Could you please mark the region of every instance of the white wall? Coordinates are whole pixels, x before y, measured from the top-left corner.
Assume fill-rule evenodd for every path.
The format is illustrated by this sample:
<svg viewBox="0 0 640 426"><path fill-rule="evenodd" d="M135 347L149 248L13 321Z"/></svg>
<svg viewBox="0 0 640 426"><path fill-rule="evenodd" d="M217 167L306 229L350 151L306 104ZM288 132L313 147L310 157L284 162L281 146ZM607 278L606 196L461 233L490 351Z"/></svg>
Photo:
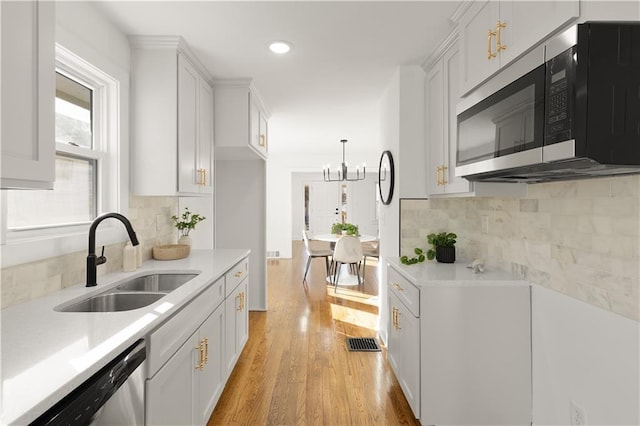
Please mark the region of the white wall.
<svg viewBox="0 0 640 426"><path fill-rule="evenodd" d="M533 389L533 419L535 425L570 425L570 400L584 411L587 425L640 425L640 374L639 367L640 361L639 340L640 326L638 322L604 310L566 296L538 285L532 285L532 353Z"/></svg>
<svg viewBox="0 0 640 426"><path fill-rule="evenodd" d="M395 183L394 194L389 205L380 207L380 252L381 258L398 256L400 249L400 222L399 199L409 197L426 197L426 183L425 166L426 162L424 128L425 113L424 96L424 70L418 66L400 66L393 75L381 99L381 113L380 122L383 145L381 149L391 151L395 167ZM382 339L386 342L387 332L387 294L385 286L381 286L379 296L380 302L379 328ZM382 262L380 270L381 277L386 277L386 264ZM381 283L386 281L379 279Z"/></svg>
<svg viewBox="0 0 640 426"><path fill-rule="evenodd" d="M342 157L341 145L336 141L335 152L323 154L306 155L302 154L270 154L267 164L267 251L280 251L280 258L292 258L291 239L302 238L298 235L292 233L293 220L292 215L293 208L292 173L319 173L322 169L323 165L330 164L334 166L340 164ZM346 160L353 164L359 164L365 162L368 170L377 171L379 160L382 150L376 141L371 141L370 148L367 152L350 151L348 145L346 151Z"/></svg>

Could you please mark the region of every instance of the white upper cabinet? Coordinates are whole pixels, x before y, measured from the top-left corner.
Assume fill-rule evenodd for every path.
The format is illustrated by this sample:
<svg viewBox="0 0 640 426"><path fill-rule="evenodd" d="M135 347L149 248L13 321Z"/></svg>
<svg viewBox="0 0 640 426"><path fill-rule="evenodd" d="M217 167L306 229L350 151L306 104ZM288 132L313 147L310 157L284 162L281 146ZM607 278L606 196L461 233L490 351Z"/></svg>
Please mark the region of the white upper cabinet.
<svg viewBox="0 0 640 426"><path fill-rule="evenodd" d="M130 38L132 49L132 85L131 89L132 105L132 179L133 193L137 195L162 196L211 194L213 190L213 96L208 76L180 37L137 37Z"/></svg>
<svg viewBox="0 0 640 426"><path fill-rule="evenodd" d="M509 1L487 0L473 3L459 20L460 48L460 92L463 96L475 87L559 28L579 15L579 0L523 1Z"/></svg>
<svg viewBox="0 0 640 426"><path fill-rule="evenodd" d="M267 128L269 116L255 88L250 80L219 80L214 83L215 91L215 139L216 155L218 159L246 159L259 158L266 159L268 154L268 137Z"/></svg>
<svg viewBox="0 0 640 426"><path fill-rule="evenodd" d="M0 5L1 77L0 89L1 97L1 134L0 138L1 150L1 188L52 189L55 178L55 109L54 105L55 97L55 3L47 1L1 1Z"/></svg>
<svg viewBox="0 0 640 426"><path fill-rule="evenodd" d="M456 105L459 99L458 90L458 62L459 56L455 38L442 55L427 71L426 84L427 109L428 177L428 195L460 193L466 193L473 190L472 184L465 179L455 176L457 135Z"/></svg>

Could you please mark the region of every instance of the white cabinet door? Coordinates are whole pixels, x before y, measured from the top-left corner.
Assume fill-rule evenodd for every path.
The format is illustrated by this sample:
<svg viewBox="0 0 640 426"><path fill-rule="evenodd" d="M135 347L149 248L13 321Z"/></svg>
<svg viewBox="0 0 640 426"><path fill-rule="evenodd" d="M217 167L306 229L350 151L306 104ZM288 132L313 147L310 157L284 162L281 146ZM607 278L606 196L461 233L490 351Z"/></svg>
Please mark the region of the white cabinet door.
<svg viewBox="0 0 640 426"><path fill-rule="evenodd" d="M213 91L210 85L202 79L199 80L199 112L198 116L199 120L198 151L198 177L201 183L200 188L200 193L213 193L214 183L214 153L213 128L214 124L213 97Z"/></svg>
<svg viewBox="0 0 640 426"><path fill-rule="evenodd" d="M231 373L240 354L248 338L248 310L246 304L248 299L247 290L247 285L248 281L246 278L227 298L225 302L225 318L226 322L225 327L225 368L227 377Z"/></svg>
<svg viewBox="0 0 640 426"><path fill-rule="evenodd" d="M456 177L455 173L457 149L457 121L456 106L459 100L458 76L459 68L459 54L457 46L455 45L447 51L442 59L443 63L444 82L443 87L445 91L443 111L445 112L444 127L445 132L443 154L443 169L442 171L444 192L448 194L461 193L466 193L472 191L473 187L469 181L461 177Z"/></svg>
<svg viewBox="0 0 640 426"><path fill-rule="evenodd" d="M187 54L188 50L180 37L133 36L130 40L132 48L131 62L132 156L132 188L136 195L152 196L201 195L213 193L212 155L213 125L212 90L206 79L196 66L197 59Z"/></svg>
<svg viewBox="0 0 640 426"><path fill-rule="evenodd" d="M266 156L268 153L268 122L266 117L264 113L260 113L260 122L259 135L260 139L259 144Z"/></svg>
<svg viewBox="0 0 640 426"><path fill-rule="evenodd" d="M456 105L459 98L457 74L459 69L458 62L459 55L457 47L454 43L444 54L428 71L426 84L427 100L428 184L429 195L461 193L467 193L472 190L471 183L463 178L455 176L457 139L457 126Z"/></svg>
<svg viewBox="0 0 640 426"><path fill-rule="evenodd" d="M206 424L213 411L221 393L224 387L224 374L223 369L224 347L223 343L224 339L225 315L224 305L220 305L202 325L199 331L199 339L204 343L205 351L205 362L201 370L198 370L195 376L196 383L195 402L195 424Z"/></svg>
<svg viewBox="0 0 640 426"><path fill-rule="evenodd" d="M465 94L515 59L540 42L555 30L579 16L579 0L518 1L507 1L489 0L484 2L474 3L459 21L461 61L461 68L459 76L461 94Z"/></svg>
<svg viewBox="0 0 640 426"><path fill-rule="evenodd" d="M546 37L546 36L573 19L579 17L579 0L546 0L542 1L527 2L505 1L500 1L500 20L506 25L502 30L502 41L507 47L500 53L501 66L505 65Z"/></svg>
<svg viewBox="0 0 640 426"><path fill-rule="evenodd" d="M146 387L145 422L149 425L189 425L194 424L193 409L195 399L194 378L197 371L196 366L199 361L199 354L197 349L199 340L197 331L186 342L152 378L147 380Z"/></svg>
<svg viewBox="0 0 640 426"><path fill-rule="evenodd" d="M408 402L416 418L420 418L420 375L416 372L420 372L420 336L419 321L390 290L389 295L389 304L391 324L389 328L388 345L388 358Z"/></svg>
<svg viewBox="0 0 640 426"><path fill-rule="evenodd" d="M4 1L0 3L1 81L0 85L1 99L1 188L52 189L55 178L54 104L55 98L55 3L47 1Z"/></svg>
<svg viewBox="0 0 640 426"><path fill-rule="evenodd" d="M444 101L444 80L443 61L439 60L430 68L426 75L427 109L427 123L428 183L429 195L444 193L444 188L441 183L441 168L443 164L445 139L444 134L445 112L443 109Z"/></svg>
<svg viewBox="0 0 640 426"><path fill-rule="evenodd" d="M218 80L214 88L215 94L214 98L215 106L214 110L215 120L215 138L216 158L226 160L251 160L257 158L267 159L267 133L268 115L257 93L250 80L245 81L233 80Z"/></svg>
<svg viewBox="0 0 640 426"><path fill-rule="evenodd" d="M474 3L464 16L460 20L459 24L460 50L462 57L460 73L459 72L461 94L466 93L498 70L500 66L495 44L495 27L499 17L499 2L495 0L487 0Z"/></svg>
<svg viewBox="0 0 640 426"><path fill-rule="evenodd" d="M259 107L253 98L249 93L249 117L250 127L249 142L252 147L259 151L261 150L260 143L260 116Z"/></svg>
<svg viewBox="0 0 640 426"><path fill-rule="evenodd" d="M198 185L200 181L197 153L198 127L198 116L199 110L198 101L199 77L196 70L183 55L178 55L178 170L178 187L180 192L196 193L200 190Z"/></svg>

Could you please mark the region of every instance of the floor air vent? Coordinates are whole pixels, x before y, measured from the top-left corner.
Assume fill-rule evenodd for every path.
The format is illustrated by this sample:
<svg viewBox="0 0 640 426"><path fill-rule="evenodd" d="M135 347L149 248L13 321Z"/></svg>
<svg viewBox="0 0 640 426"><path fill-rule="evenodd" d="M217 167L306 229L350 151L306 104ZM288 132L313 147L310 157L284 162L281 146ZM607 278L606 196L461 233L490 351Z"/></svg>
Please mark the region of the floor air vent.
<svg viewBox="0 0 640 426"><path fill-rule="evenodd" d="M367 352L381 351L381 350L377 342L374 338L347 338L347 346L350 351L363 351Z"/></svg>

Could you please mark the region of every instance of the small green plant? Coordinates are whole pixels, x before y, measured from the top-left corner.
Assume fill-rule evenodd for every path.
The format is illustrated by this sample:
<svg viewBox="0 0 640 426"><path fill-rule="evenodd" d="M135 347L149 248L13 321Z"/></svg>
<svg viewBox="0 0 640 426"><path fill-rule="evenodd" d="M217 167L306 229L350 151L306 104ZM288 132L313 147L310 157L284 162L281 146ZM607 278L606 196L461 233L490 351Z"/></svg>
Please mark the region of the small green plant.
<svg viewBox="0 0 640 426"><path fill-rule="evenodd" d="M433 248L428 249L426 255L428 260L433 260L436 256L436 247L454 247L456 242L457 234L453 233L442 232L437 234L433 233L429 234L427 237L427 242L433 246Z"/></svg>
<svg viewBox="0 0 640 426"><path fill-rule="evenodd" d="M400 259L402 264L409 265L423 262L425 259L425 255L422 249L420 248L415 248L413 252L417 255L414 257L402 256Z"/></svg>
<svg viewBox="0 0 640 426"><path fill-rule="evenodd" d="M188 209L188 207L185 207L185 212L179 217L176 215L171 216L171 218L174 222L174 226L180 231L181 236L189 236L190 231L194 229L197 223L206 219L205 217L198 214L192 214Z"/></svg>
<svg viewBox="0 0 640 426"><path fill-rule="evenodd" d="M359 235L359 231L358 226L350 223L335 223L332 225L331 232L333 234L341 234L343 230L347 232L345 233L348 235L358 236Z"/></svg>

